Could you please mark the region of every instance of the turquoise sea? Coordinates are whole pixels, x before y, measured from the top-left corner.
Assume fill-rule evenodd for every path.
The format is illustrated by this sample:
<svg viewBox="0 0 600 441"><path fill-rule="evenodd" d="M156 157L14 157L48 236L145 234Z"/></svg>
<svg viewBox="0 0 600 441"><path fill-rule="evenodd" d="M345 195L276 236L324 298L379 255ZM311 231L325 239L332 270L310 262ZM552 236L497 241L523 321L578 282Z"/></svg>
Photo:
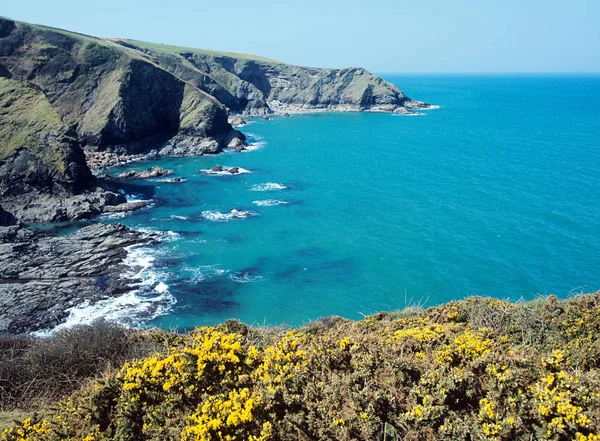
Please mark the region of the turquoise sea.
<svg viewBox="0 0 600 441"><path fill-rule="evenodd" d="M529 300L540 294L554 293L561 297L600 289L600 76L385 75L386 79L397 84L408 96L440 106L417 117L367 113L317 114L254 120L242 129L256 145L251 151L207 157L171 159L135 164L127 169L143 169L155 164L172 170L187 182L136 181L123 184L123 191L134 199L153 199L153 207L119 218L105 218L134 228L164 232L164 239L158 246L133 250L129 263L143 264L134 270L145 282L137 293L72 312L74 320L85 320L89 313L172 328L184 328L236 318L248 323L299 325L322 316L339 315L354 319L382 310L397 310L409 305L429 306L473 295ZM201 172L218 164L245 168L249 173L232 176L211 176Z"/></svg>

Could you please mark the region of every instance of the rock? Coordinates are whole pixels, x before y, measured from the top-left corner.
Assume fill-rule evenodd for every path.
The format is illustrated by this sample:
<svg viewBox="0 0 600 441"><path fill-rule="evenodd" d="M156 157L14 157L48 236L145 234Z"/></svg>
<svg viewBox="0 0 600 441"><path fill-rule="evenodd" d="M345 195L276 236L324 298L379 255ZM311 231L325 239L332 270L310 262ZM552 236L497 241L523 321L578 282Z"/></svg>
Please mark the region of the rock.
<svg viewBox="0 0 600 441"><path fill-rule="evenodd" d="M264 117L263 115L263 120L270 120L270 118L269 117L265 115Z"/></svg>
<svg viewBox="0 0 600 441"><path fill-rule="evenodd" d="M127 202L122 204L109 206L104 207L104 213L117 213L133 211L138 210L144 208L148 206L150 202L148 201L135 201L133 202Z"/></svg>
<svg viewBox="0 0 600 441"><path fill-rule="evenodd" d="M162 167L155 166L143 171L130 171L122 173L117 176L118 179L143 179L156 178L165 176L173 174L173 171L161 168Z"/></svg>
<svg viewBox="0 0 600 441"><path fill-rule="evenodd" d="M231 149L233 149L238 152L241 151L245 150L245 145L246 145L245 141L238 138L234 138L228 143L227 147Z"/></svg>
<svg viewBox="0 0 600 441"><path fill-rule="evenodd" d="M233 174L238 174L239 172L239 167L233 167L228 170L228 173Z"/></svg>
<svg viewBox="0 0 600 441"><path fill-rule="evenodd" d="M156 239L131 230L120 224L96 224L85 227L68 236L48 237L35 233L20 226L0 227L0 333L18 334L53 327L64 321L68 314L67 309L86 301L92 302L108 297L117 296L134 289L137 281L124 278L125 268L122 263L127 255L126 246L153 243Z"/></svg>
<svg viewBox="0 0 600 441"><path fill-rule="evenodd" d="M247 121L243 119L244 118L240 115L230 115L228 118L228 122L234 127L239 127L247 124Z"/></svg>
<svg viewBox="0 0 600 441"><path fill-rule="evenodd" d="M290 117L291 115L289 113L285 112L283 114L284 117Z"/></svg>
<svg viewBox="0 0 600 441"><path fill-rule="evenodd" d="M211 170L214 172L223 172L224 170L224 168L220 165L215 165Z"/></svg>
<svg viewBox="0 0 600 441"><path fill-rule="evenodd" d="M60 222L72 220L86 219L102 213L107 206L123 204L127 201L124 196L99 187L92 191L87 191L80 194L72 195L66 194L26 193L22 195L7 196L1 199L3 207L18 219L25 222Z"/></svg>

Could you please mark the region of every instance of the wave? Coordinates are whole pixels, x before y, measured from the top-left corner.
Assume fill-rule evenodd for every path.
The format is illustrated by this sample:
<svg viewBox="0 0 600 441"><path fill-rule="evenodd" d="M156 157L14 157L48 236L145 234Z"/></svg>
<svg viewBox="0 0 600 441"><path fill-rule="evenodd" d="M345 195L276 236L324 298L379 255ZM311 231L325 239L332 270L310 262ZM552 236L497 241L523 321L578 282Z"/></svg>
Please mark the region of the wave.
<svg viewBox="0 0 600 441"><path fill-rule="evenodd" d="M265 146L265 142L261 141L257 141L259 142L255 142L248 144L250 145L245 146L245 149L240 153L250 152L258 150Z"/></svg>
<svg viewBox="0 0 600 441"><path fill-rule="evenodd" d="M269 183L258 184L253 186L250 190L253 191L275 191L289 189L286 185L279 183L267 182Z"/></svg>
<svg viewBox="0 0 600 441"><path fill-rule="evenodd" d="M231 274L227 277L231 280L235 282L242 283L249 283L258 281L262 279L263 279L263 277L259 275L253 275L249 273L245 272L236 272L238 273Z"/></svg>
<svg viewBox="0 0 600 441"><path fill-rule="evenodd" d="M424 110L436 110L442 108L438 105L429 105L429 106L423 109Z"/></svg>
<svg viewBox="0 0 600 441"><path fill-rule="evenodd" d="M171 220L187 220L188 218L187 216L175 215L170 215L169 218Z"/></svg>
<svg viewBox="0 0 600 441"><path fill-rule="evenodd" d="M281 205L289 204L289 202L288 201L276 200L272 199L269 199L265 200L261 200L253 201L253 204L260 206L267 207Z"/></svg>
<svg viewBox="0 0 600 441"><path fill-rule="evenodd" d="M123 276L128 279L140 281L133 290L119 297L109 298L93 302L86 300L80 304L67 310L69 314L64 322L54 328L38 331L33 334L42 337L50 336L60 331L78 325L90 324L99 319L115 322L128 327L133 326L137 327L142 326L148 321L169 313L177 301L169 291L169 287L166 282L168 276L153 268L154 257L151 253L150 249L142 245L133 245L125 248L128 253L123 263L127 268Z"/></svg>
<svg viewBox="0 0 600 441"><path fill-rule="evenodd" d="M214 265L206 265L194 267L185 267L180 271L180 275L190 279L190 281L194 283L198 283L206 280L216 276L222 276L230 271L220 268L218 264Z"/></svg>
<svg viewBox="0 0 600 441"><path fill-rule="evenodd" d="M204 169L200 170L200 172L206 175L217 176L234 176L240 174L252 173L248 170L240 167L223 167L223 171L215 171L212 169ZM237 172L235 173L231 173L230 171L235 168L237 168Z"/></svg>
<svg viewBox="0 0 600 441"><path fill-rule="evenodd" d="M209 210L201 212L203 218L210 221L219 222L226 222L232 220L241 219L245 219L249 217L257 216L258 214L252 211L246 210L241 210L233 209L228 213L222 213L217 211Z"/></svg>

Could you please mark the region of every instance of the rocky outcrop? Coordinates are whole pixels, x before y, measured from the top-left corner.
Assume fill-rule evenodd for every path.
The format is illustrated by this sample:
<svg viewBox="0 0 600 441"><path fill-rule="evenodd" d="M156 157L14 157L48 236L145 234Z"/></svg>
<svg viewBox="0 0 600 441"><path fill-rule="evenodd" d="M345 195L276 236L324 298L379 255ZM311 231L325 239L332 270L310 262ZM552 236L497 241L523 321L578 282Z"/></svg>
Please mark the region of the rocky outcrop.
<svg viewBox="0 0 600 441"><path fill-rule="evenodd" d="M154 166L150 168L142 171L130 171L124 172L118 175L117 178L122 179L145 179L162 177L174 174L172 170L168 170L157 166Z"/></svg>
<svg viewBox="0 0 600 441"><path fill-rule="evenodd" d="M117 296L135 288L136 281L120 276L126 271L123 262L127 254L126 246L153 242L152 238L133 231L120 224L112 225L96 224L81 229L71 235L51 238L42 236L19 226L0 227L0 333L16 334L54 327L65 320L68 315L67 309L86 301L93 302L104 298Z"/></svg>

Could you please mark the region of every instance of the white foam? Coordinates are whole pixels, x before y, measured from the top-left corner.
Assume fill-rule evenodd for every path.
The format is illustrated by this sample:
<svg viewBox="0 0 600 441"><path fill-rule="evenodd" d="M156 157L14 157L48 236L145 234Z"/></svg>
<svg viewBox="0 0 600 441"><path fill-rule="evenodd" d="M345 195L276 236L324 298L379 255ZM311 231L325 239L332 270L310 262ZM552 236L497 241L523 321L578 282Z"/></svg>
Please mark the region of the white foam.
<svg viewBox="0 0 600 441"><path fill-rule="evenodd" d="M185 178L170 177L168 178L153 179L152 181L166 183L176 183L185 182L189 180Z"/></svg>
<svg viewBox="0 0 600 441"><path fill-rule="evenodd" d="M281 205L289 204L289 202L280 200L269 199L267 200L261 200L253 201L253 204L260 206L267 207Z"/></svg>
<svg viewBox="0 0 600 441"><path fill-rule="evenodd" d="M234 176L239 174L243 174L250 173L252 172L248 170L240 167L236 167L238 168L238 172L236 173L232 173L229 171L235 167L223 167L223 171L215 171L211 169L205 169L201 170L202 173L207 175L220 176Z"/></svg>
<svg viewBox="0 0 600 441"><path fill-rule="evenodd" d="M209 210L201 212L203 218L210 221L219 222L226 222L232 220L240 219L244 219L258 215L254 211L242 210L233 209L228 213L222 213L217 211Z"/></svg>
<svg viewBox="0 0 600 441"><path fill-rule="evenodd" d="M256 141L246 146L244 150L242 150L242 153L246 152L250 152L258 150L265 146L265 142L260 141Z"/></svg>
<svg viewBox="0 0 600 441"><path fill-rule="evenodd" d="M168 290L168 285L167 285L163 282L159 282L159 283L154 289L155 291L159 293L163 293Z"/></svg>
<svg viewBox="0 0 600 441"><path fill-rule="evenodd" d="M188 218L187 216L173 215L169 216L169 219L174 220L187 220Z"/></svg>
<svg viewBox="0 0 600 441"><path fill-rule="evenodd" d="M251 188L251 191L275 191L287 189L289 188L286 185L279 183L268 182L268 183L259 184L255 185Z"/></svg>
<svg viewBox="0 0 600 441"><path fill-rule="evenodd" d="M423 110L435 110L440 109L440 106L438 105L429 105L428 107Z"/></svg>
<svg viewBox="0 0 600 441"><path fill-rule="evenodd" d="M259 275L251 275L247 273L243 273L243 275L235 274L230 274L229 277L230 280L240 283L249 283L258 281L262 279L263 279L263 277Z"/></svg>
<svg viewBox="0 0 600 441"><path fill-rule="evenodd" d="M219 267L219 265L202 265L204 266L192 267L186 267L182 269L181 274L189 273L190 279L193 283L198 283L215 276L221 276L229 272L228 270L225 270Z"/></svg>

